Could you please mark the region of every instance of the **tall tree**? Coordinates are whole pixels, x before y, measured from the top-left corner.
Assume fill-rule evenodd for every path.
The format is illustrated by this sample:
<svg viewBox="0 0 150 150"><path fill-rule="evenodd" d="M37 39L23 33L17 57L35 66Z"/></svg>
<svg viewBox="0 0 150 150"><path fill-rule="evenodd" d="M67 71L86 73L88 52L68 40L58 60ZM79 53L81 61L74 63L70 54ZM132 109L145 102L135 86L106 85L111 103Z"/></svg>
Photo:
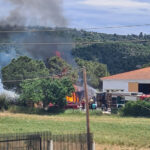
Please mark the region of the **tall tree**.
<svg viewBox="0 0 150 150"><path fill-rule="evenodd" d="M70 65L65 61L61 58L57 56L55 56L47 60L47 64L46 65L49 70L50 75L66 76L70 78L74 84L77 80L78 74L76 70L72 68L72 66Z"/></svg>
<svg viewBox="0 0 150 150"><path fill-rule="evenodd" d="M79 48L77 48L73 50L73 54L75 57L79 57L81 59L93 61L97 61L104 64L107 64L109 72L112 74L115 74L129 71L137 69L137 66L143 66L143 64L149 63L150 57L150 47L148 43L149 42L140 42L136 43L128 42L105 42L107 43L95 44Z"/></svg>
<svg viewBox="0 0 150 150"><path fill-rule="evenodd" d="M63 79L45 79L29 81L24 81L21 85L22 90L21 93L21 99L25 101L28 100L35 102L43 101L43 103L45 107L50 103L51 103L60 107L61 108L63 108L65 106L66 102L66 96L69 96L73 91L74 93L74 88L71 81L70 80L66 78L61 78Z"/></svg>
<svg viewBox="0 0 150 150"><path fill-rule="evenodd" d="M17 91L20 91L20 85L21 81L20 80L30 79L34 78L43 77L49 76L49 74L48 70L43 62L38 60L34 60L26 56L22 56L17 59L13 59L10 64L3 68L2 69L2 78L3 84L5 89L13 89ZM12 82L9 82L10 81Z"/></svg>

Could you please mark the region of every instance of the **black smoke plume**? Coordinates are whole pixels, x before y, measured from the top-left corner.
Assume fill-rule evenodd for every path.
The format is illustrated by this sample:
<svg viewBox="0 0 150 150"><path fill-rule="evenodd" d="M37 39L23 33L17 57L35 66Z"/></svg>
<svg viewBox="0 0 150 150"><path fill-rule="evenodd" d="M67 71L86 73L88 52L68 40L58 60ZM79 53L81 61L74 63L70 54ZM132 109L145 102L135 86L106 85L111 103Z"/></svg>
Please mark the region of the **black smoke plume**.
<svg viewBox="0 0 150 150"><path fill-rule="evenodd" d="M27 26L50 26L65 27L67 23L67 22L64 16L63 15L63 7L62 9L63 1L61 0L4 0L10 3L13 9L10 12L8 16L2 19L1 18L0 25L9 25L14 26L12 25Z"/></svg>

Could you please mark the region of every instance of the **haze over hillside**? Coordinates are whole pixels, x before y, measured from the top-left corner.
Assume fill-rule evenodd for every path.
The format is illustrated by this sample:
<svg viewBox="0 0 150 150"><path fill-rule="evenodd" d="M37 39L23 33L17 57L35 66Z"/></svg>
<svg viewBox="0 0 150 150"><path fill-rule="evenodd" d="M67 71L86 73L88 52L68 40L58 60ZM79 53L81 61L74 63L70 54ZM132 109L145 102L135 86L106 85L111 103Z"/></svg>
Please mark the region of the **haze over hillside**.
<svg viewBox="0 0 150 150"><path fill-rule="evenodd" d="M1 44L0 49L0 56L2 61L1 66L8 64L12 58L18 57L20 55L26 55L37 59L41 59L45 60L50 57L58 54L68 62L74 65L73 57L78 57L87 60L97 61L102 63L107 64L109 72L112 74L123 72L135 69L141 67L145 64L149 63L150 57L150 48L149 44L150 39L150 35L143 35L142 33L139 35L126 35L108 34L92 32L89 32L81 30L72 29L62 30L65 28L57 28L52 32L8 32L0 34L0 42L11 43L17 43L15 44ZM0 27L0 31L18 31L24 30L22 31L31 30L50 30L53 28L37 27L30 27L4 26ZM34 44L24 45L19 43L32 43ZM103 42L101 43L93 44L90 42ZM49 45L41 44L43 43L54 43ZM38 45L33 43L41 43ZM65 44L70 43L72 44Z"/></svg>

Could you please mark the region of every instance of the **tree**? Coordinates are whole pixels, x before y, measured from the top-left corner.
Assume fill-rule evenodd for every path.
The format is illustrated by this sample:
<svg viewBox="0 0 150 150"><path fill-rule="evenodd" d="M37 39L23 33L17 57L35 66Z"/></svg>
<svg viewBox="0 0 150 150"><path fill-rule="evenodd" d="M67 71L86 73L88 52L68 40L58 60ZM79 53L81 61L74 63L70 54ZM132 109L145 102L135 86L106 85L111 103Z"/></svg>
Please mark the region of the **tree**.
<svg viewBox="0 0 150 150"><path fill-rule="evenodd" d="M35 102L43 101L44 107L45 107L50 103L51 103L60 107L61 108L63 108L65 106L66 102L66 96L70 95L73 91L74 93L74 88L72 84L71 80L70 80L66 78L61 78L63 79L45 79L29 81L24 81L21 85L22 90L21 91L21 99L25 101L28 100Z"/></svg>
<svg viewBox="0 0 150 150"><path fill-rule="evenodd" d="M32 101L33 103L37 103L43 100L44 98L43 90L41 86L43 81L39 79L40 80L35 80L29 81L27 80L22 82L20 86L21 86L21 94L20 96L21 100L26 101Z"/></svg>
<svg viewBox="0 0 150 150"><path fill-rule="evenodd" d="M110 73L111 74L115 74L129 71L137 69L136 65L137 66L143 66L143 64L149 63L150 57L150 50L149 42L144 42L132 43L132 41L130 42L123 42L119 41L121 42L108 42L97 44L90 45L74 49L73 51L73 55L78 58L90 61L96 61L100 63L107 64L108 69ZM143 44L145 43L146 45Z"/></svg>
<svg viewBox="0 0 150 150"><path fill-rule="evenodd" d="M107 70L107 66L98 62L91 61L87 61L82 59L77 58L76 61L78 65L79 65L82 69L84 65L85 66L87 71L88 84L95 88L100 88L100 77L103 77L109 75L109 74Z"/></svg>
<svg viewBox="0 0 150 150"><path fill-rule="evenodd" d="M142 32L140 32L139 37L139 39L143 39L144 36Z"/></svg>
<svg viewBox="0 0 150 150"><path fill-rule="evenodd" d="M150 63L146 63L148 64L145 64L141 67L143 68L150 67Z"/></svg>
<svg viewBox="0 0 150 150"><path fill-rule="evenodd" d="M55 56L47 60L47 64L46 65L49 70L50 75L66 76L70 78L71 79L74 84L77 80L78 75L76 70L73 69L71 65L70 65L65 61L61 58L57 56Z"/></svg>
<svg viewBox="0 0 150 150"><path fill-rule="evenodd" d="M49 76L49 74L48 70L43 62L38 60L34 60L26 56L22 56L17 59L13 59L10 64L3 68L2 69L2 78L3 84L5 89L13 89L17 91L18 93L20 90L20 85L21 81L20 80L30 79L35 78L41 77L45 77ZM12 82L3 82L5 81L14 81ZM17 82L14 82L15 81Z"/></svg>

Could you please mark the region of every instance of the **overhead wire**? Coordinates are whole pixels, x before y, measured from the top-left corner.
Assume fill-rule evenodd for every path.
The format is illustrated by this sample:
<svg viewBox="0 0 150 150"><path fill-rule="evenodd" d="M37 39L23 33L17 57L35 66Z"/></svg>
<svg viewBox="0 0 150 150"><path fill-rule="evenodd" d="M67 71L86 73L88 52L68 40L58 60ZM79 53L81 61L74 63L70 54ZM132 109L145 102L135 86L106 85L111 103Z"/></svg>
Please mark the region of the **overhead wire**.
<svg viewBox="0 0 150 150"><path fill-rule="evenodd" d="M6 42L2 43L0 43L0 45L82 45L95 44L110 43L117 43L122 42L126 43L133 42L150 42L150 40L122 40L118 41L99 41L85 42L67 42L69 43L65 42L55 42L57 43L53 42L55 43L49 42L46 43L42 42L37 43L39 42L32 42L34 43L30 42L18 43L14 42L6 43L8 42L4 43Z"/></svg>
<svg viewBox="0 0 150 150"><path fill-rule="evenodd" d="M35 29L20 30L0 30L0 33L19 33L23 32L21 33L26 32L48 32L63 31L70 31L76 28L70 27L68 28L61 28L47 29L39 29L41 30ZM123 28L130 28L137 27L150 26L150 24L148 23L146 24L142 24L128 25L113 26L105 26L97 27L93 27L79 28L79 30L93 30L104 29L108 29Z"/></svg>
<svg viewBox="0 0 150 150"><path fill-rule="evenodd" d="M31 78L18 80L8 80L0 81L0 83L11 83L18 82L27 81L31 81L43 79L54 78L56 78L56 75L55 77L53 76L44 76L46 77L41 77Z"/></svg>
<svg viewBox="0 0 150 150"><path fill-rule="evenodd" d="M88 30L89 29L106 29L104 28L108 29L111 28L109 29L118 28L130 28L137 27L150 26L150 24L143 24L139 25L141 24L137 24L135 25L126 25L122 26L124 25L120 26L109 26L99 27L95 27L91 28L93 27L89 28L83 28Z"/></svg>
<svg viewBox="0 0 150 150"><path fill-rule="evenodd" d="M26 42L22 43L18 42L20 43L13 42L7 43L9 42L4 42L0 43L0 45L69 45L80 44L78 45L82 44L86 45L87 44L93 44L106 43L102 41L94 41L92 42L61 42L63 43L57 42L52 43L48 42L47 43L41 42ZM11 33L11 32L13 33L30 32L47 32L64 31L70 31L74 29L68 28L57 28L55 29L48 29L40 30L36 29L20 30L0 30L0 33L8 33L6 32ZM112 26L96 27L92 27L81 29L79 30L83 30L98 29L102 29L107 28L105 29L111 28L109 29L116 28L131 28L135 27L150 26L150 24L137 24L135 25L116 26ZM130 41L135 42L147 42L150 40L132 40L126 41L128 40L123 40L121 41L105 41L108 42L132 42Z"/></svg>
<svg viewBox="0 0 150 150"><path fill-rule="evenodd" d="M43 79L49 79L50 78L55 79L59 79L69 74L70 73L74 73L73 69L72 71L65 72L64 74L60 74L62 73L58 74L52 75L40 77L32 78L23 79L17 80L8 80L0 81L0 83L11 83L18 82L27 81L31 81ZM80 71L82 68L74 68L74 70Z"/></svg>

